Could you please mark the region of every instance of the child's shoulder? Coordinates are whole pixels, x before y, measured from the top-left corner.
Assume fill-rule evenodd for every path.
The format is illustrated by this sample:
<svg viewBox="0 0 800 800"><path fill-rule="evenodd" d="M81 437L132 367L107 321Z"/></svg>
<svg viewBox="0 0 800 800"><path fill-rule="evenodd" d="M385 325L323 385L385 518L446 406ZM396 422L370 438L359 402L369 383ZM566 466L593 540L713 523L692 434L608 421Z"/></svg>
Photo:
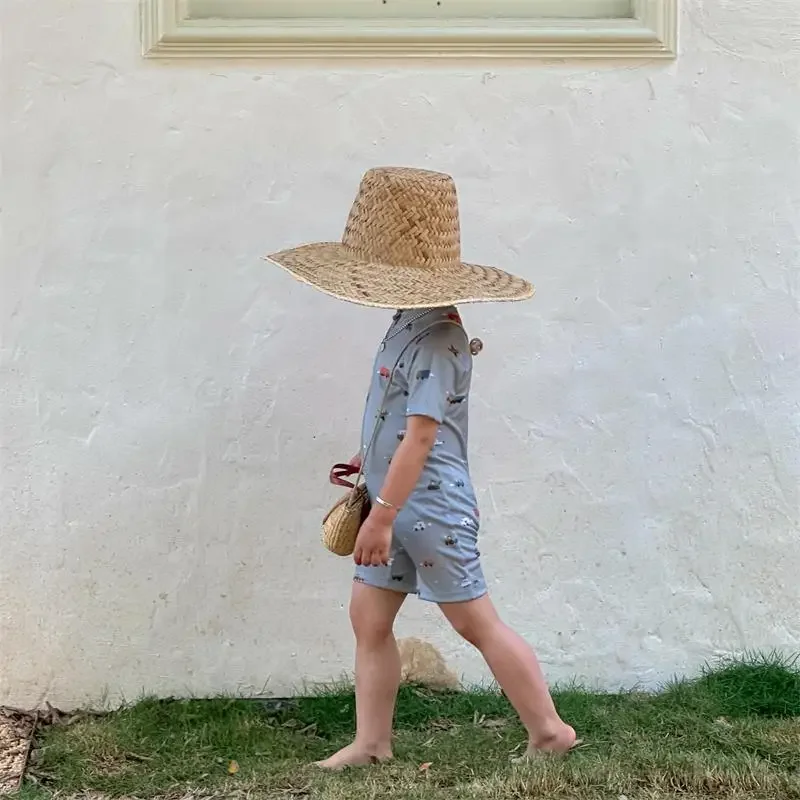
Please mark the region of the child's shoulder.
<svg viewBox="0 0 800 800"><path fill-rule="evenodd" d="M443 348L447 349L452 346L460 347L468 340L467 335L465 330L460 322L452 321L446 318L443 318L434 322L419 338L419 344L424 347L435 348Z"/></svg>
<svg viewBox="0 0 800 800"><path fill-rule="evenodd" d="M466 332L460 323L446 323L442 320L442 324L435 324L420 336L411 361L417 365L423 362L427 364L432 364L448 362L455 366L458 373L468 373L472 367L472 357L470 351L468 338Z"/></svg>

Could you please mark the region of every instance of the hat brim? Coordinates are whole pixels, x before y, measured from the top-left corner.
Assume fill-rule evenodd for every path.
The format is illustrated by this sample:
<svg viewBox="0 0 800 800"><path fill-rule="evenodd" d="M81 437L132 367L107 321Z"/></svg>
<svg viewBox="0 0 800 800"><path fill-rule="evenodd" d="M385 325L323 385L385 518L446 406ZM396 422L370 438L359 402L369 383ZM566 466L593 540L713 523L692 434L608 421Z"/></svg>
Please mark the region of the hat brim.
<svg viewBox="0 0 800 800"><path fill-rule="evenodd" d="M464 303L521 301L533 297L535 289L528 281L496 268L465 263L445 268L425 268L391 265L359 258L351 249L340 243L316 243L267 255L267 260L281 267L298 280L336 298L366 306L396 309L440 307Z"/></svg>

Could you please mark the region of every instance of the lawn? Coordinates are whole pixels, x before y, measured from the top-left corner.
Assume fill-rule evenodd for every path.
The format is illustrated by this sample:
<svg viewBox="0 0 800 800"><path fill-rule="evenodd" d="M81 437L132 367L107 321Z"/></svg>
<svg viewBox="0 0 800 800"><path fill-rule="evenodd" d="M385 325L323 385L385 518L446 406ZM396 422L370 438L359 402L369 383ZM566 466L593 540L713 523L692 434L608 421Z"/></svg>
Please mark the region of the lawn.
<svg viewBox="0 0 800 800"><path fill-rule="evenodd" d="M396 760L390 764L333 775L324 774L308 765L347 742L353 730L354 702L351 692L340 690L295 700L145 700L108 716L79 718L68 725L47 727L39 735L29 776L18 800L43 800L50 797L97 796L153 798L220 797L417 800L535 798L551 800L697 800L708 797L759 800L800 800L800 672L797 661L770 657L754 657L719 665L694 680L677 682L656 693L599 694L568 687L556 692L560 713L577 728L587 745L566 758L544 760L523 767L510 763L524 745L524 734L503 696L489 690L442 694L413 687L402 688L397 717Z"/></svg>

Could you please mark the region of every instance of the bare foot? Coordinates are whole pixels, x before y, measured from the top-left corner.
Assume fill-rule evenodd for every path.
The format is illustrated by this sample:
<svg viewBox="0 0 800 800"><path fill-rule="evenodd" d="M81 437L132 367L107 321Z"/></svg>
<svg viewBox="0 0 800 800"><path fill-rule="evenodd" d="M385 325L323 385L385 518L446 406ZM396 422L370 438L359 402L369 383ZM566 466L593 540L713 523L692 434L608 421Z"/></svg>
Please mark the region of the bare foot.
<svg viewBox="0 0 800 800"><path fill-rule="evenodd" d="M548 736L530 740L525 755L516 761L523 762L543 757L565 755L582 744L582 740L578 739L575 731L571 726L565 725L556 732Z"/></svg>
<svg viewBox="0 0 800 800"><path fill-rule="evenodd" d="M330 771L339 771L351 767L362 767L381 763L392 759L393 755L390 747L378 748L365 748L354 742L327 759L316 763L315 766Z"/></svg>

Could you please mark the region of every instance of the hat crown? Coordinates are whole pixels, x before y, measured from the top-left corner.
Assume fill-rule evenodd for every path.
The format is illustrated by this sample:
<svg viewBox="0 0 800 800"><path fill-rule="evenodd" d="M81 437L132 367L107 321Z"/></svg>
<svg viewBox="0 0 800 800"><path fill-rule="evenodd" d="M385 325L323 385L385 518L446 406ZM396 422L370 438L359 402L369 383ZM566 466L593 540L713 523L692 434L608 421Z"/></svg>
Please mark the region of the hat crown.
<svg viewBox="0 0 800 800"><path fill-rule="evenodd" d="M347 222L342 243L360 257L367 260L390 265L427 268L458 267L461 263L460 230L457 193L454 181L450 176L441 173L417 169L384 167L369 170L364 176Z"/></svg>

